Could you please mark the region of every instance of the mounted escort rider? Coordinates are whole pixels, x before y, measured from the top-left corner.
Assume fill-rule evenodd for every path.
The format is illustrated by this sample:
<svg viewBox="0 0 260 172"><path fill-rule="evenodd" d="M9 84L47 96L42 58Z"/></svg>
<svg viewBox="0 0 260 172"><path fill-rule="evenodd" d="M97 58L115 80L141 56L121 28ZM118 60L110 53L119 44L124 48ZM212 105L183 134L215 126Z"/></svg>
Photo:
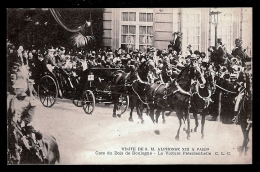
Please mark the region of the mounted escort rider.
<svg viewBox="0 0 260 172"><path fill-rule="evenodd" d="M16 80L13 86L13 87L15 91L15 95L9 95L7 99L8 100L7 109L8 115L7 113L8 125L8 138L12 138L11 136L14 131L14 130L18 130L23 136L22 141L25 147L29 150L31 149L33 145L38 145L38 143L42 138L42 134L40 131L36 131L32 125L33 119L34 119L35 111L36 106L35 101L32 97L33 96L29 96L25 93L27 89L27 84L26 80L20 78ZM13 141L15 140L8 139L9 143L8 142L8 147L9 151L13 151L14 150L18 151L20 149L16 146L19 146ZM17 152L11 152L12 155L18 155ZM32 95L32 91L29 87L30 91L30 95Z"/></svg>

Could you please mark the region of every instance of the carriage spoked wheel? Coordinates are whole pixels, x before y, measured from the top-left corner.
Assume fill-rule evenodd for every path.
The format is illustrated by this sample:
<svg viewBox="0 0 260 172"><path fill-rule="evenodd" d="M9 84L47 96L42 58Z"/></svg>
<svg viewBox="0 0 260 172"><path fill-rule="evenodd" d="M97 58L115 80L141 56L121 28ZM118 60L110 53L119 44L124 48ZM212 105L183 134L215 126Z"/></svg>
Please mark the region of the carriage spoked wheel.
<svg viewBox="0 0 260 172"><path fill-rule="evenodd" d="M94 112L95 104L95 97L92 91L91 90L88 90L84 91L84 92L82 96L82 106L86 114L92 114L93 110Z"/></svg>
<svg viewBox="0 0 260 172"><path fill-rule="evenodd" d="M51 107L55 104L58 94L58 90L57 85L55 81L51 76L47 75L45 76L44 76L40 79L38 87L38 95L40 100L43 105L43 106L47 107Z"/></svg>
<svg viewBox="0 0 260 172"><path fill-rule="evenodd" d="M117 105L116 109L116 113L119 117L128 109L129 105L129 97L130 96L121 94L119 97L116 105Z"/></svg>

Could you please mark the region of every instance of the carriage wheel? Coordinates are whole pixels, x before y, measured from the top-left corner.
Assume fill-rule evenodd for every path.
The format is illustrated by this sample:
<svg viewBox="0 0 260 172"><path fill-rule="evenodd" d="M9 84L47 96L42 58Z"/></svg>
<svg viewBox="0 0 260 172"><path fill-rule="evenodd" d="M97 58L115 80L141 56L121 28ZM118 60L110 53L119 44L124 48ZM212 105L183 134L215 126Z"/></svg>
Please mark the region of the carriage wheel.
<svg viewBox="0 0 260 172"><path fill-rule="evenodd" d="M82 98L82 102L83 108L85 112L85 113L90 114L92 114L93 110L94 112L95 104L95 97L92 91L88 90L87 90L83 93Z"/></svg>
<svg viewBox="0 0 260 172"><path fill-rule="evenodd" d="M127 95L123 95L121 94L118 99L116 111L118 112L116 114L122 115L128 108L129 106L129 96Z"/></svg>
<svg viewBox="0 0 260 172"><path fill-rule="evenodd" d="M58 90L57 85L55 81L51 76L47 75L45 76L44 76L40 79L38 87L38 95L43 106L48 107L52 107L56 101L58 94Z"/></svg>

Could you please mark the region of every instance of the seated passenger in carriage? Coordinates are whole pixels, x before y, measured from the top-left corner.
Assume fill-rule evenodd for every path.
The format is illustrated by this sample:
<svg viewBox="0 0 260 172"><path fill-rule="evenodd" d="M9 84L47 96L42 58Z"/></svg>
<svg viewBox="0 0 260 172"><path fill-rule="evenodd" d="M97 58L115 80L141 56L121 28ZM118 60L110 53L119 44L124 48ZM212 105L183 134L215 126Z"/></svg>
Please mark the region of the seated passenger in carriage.
<svg viewBox="0 0 260 172"><path fill-rule="evenodd" d="M66 60L65 57L65 47L60 46L58 49L58 53L55 57L55 63L56 63L58 67L62 67Z"/></svg>

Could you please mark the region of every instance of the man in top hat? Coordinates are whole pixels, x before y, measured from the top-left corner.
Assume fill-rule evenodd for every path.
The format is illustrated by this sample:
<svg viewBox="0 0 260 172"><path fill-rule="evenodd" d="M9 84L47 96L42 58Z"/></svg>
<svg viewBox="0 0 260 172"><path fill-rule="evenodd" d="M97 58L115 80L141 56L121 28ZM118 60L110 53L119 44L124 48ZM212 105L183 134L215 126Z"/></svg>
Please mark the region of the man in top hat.
<svg viewBox="0 0 260 172"><path fill-rule="evenodd" d="M222 65L225 60L224 55L225 57L225 52L223 48L222 41L221 37L220 39L219 37L217 40L217 48L216 49L217 59L216 63L219 64L221 64Z"/></svg>
<svg viewBox="0 0 260 172"><path fill-rule="evenodd" d="M58 53L56 57L55 55L55 63L58 65L56 66L62 67L63 63L66 61L65 58L65 47L61 46L58 47Z"/></svg>
<svg viewBox="0 0 260 172"><path fill-rule="evenodd" d="M56 66L56 65L54 54L55 50L56 51L53 46L50 46L49 45L47 54L44 58L44 62L43 60L44 65L51 64L52 66Z"/></svg>

